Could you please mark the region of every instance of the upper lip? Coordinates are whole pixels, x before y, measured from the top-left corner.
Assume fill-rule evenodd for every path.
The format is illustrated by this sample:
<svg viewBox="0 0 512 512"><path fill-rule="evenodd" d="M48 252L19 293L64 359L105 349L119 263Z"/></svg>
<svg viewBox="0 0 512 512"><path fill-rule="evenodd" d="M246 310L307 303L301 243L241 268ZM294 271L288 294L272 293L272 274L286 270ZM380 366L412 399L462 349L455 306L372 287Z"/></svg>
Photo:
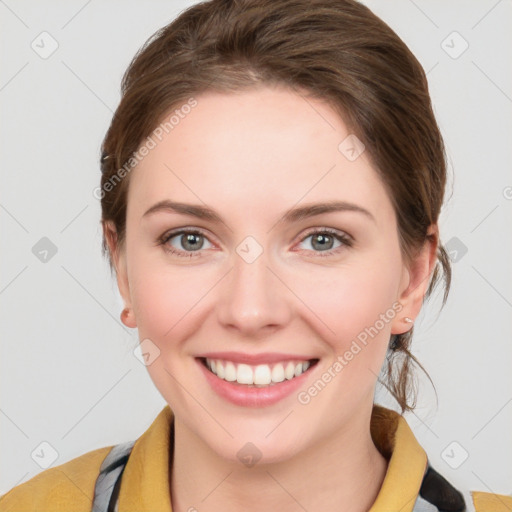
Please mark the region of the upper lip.
<svg viewBox="0 0 512 512"><path fill-rule="evenodd" d="M248 354L244 353L229 351L223 352L212 352L201 354L196 357L200 358L217 359L224 360L251 365L275 363L293 360L307 361L313 359L318 359L309 356L297 354L273 353Z"/></svg>

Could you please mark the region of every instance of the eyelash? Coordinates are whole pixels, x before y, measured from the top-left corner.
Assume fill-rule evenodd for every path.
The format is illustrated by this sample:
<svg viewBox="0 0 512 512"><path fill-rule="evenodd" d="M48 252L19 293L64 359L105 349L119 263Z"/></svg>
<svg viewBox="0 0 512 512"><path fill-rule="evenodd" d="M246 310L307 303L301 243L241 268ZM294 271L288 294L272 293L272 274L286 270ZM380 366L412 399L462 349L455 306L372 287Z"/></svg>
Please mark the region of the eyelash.
<svg viewBox="0 0 512 512"><path fill-rule="evenodd" d="M318 257L327 257L335 255L345 248L352 248L353 242L349 236L329 228L328 228L310 230L300 241L301 242L313 235L320 234L329 234L342 243L343 245L337 248L324 251L314 251ZM197 229L180 229L180 230L164 234L158 241L158 245L163 246L164 250L169 253L177 256L186 258L201 257L201 250L190 252L176 250L168 245L167 244L170 240L176 236L186 234L195 234L203 236L207 238L206 234Z"/></svg>

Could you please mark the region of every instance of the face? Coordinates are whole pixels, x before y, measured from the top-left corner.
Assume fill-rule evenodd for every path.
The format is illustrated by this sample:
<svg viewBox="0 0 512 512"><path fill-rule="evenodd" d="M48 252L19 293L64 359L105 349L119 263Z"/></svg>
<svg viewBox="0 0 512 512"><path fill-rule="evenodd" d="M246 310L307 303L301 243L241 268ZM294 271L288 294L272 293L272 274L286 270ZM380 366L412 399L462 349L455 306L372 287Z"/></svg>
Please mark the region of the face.
<svg viewBox="0 0 512 512"><path fill-rule="evenodd" d="M239 449L250 441L261 451L262 462L283 461L353 425L371 408L376 381L392 334L406 331L410 326L403 323L404 316L415 317L421 305L429 264L428 256L419 261L416 274L402 261L395 214L385 188L365 151L358 158L342 143L350 133L343 121L324 101L303 97L285 89L262 89L226 94L210 92L196 97L197 104L149 153L130 174L125 245L116 260L119 288L133 315L128 322L151 349L150 376L176 416L176 423L218 456L237 462ZM256 377L259 386L236 382ZM215 374L204 365L215 360ZM336 204L339 208L329 210L317 205Z"/></svg>

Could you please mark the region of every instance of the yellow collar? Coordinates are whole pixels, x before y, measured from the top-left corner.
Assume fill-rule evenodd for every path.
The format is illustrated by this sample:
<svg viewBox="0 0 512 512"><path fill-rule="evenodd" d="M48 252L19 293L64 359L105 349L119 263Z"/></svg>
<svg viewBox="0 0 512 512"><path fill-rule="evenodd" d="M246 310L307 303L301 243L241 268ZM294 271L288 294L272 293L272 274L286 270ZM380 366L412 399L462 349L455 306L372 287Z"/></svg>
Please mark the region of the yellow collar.
<svg viewBox="0 0 512 512"><path fill-rule="evenodd" d="M369 512L387 512L392 511L411 512L415 504L427 466L427 455L416 439L405 419L395 411L374 404L371 419L371 433L374 443L382 454L388 459L388 468L382 485L376 500L372 506Z"/></svg>
<svg viewBox="0 0 512 512"><path fill-rule="evenodd" d="M411 512L418 494L427 465L427 457L404 418L394 411L374 404L371 421L371 434L376 446L389 461L386 475L376 500L369 512L388 512L393 509L403 512ZM140 512L172 512L169 485L169 460L171 435L171 427L175 417L168 404L159 414L152 424L136 442L130 455L122 477L119 498L119 512L127 510L136 510Z"/></svg>

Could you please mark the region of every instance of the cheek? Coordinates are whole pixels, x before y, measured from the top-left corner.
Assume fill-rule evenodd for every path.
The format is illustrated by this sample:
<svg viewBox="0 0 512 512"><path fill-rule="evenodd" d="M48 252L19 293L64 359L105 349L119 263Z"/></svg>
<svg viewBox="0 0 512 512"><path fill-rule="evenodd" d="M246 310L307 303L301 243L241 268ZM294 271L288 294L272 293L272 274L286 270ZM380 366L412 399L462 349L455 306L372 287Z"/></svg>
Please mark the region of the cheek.
<svg viewBox="0 0 512 512"><path fill-rule="evenodd" d="M201 314L204 304L201 300L209 288L205 286L204 274L200 272L191 272L181 268L152 264L143 258L132 264L133 276L131 288L132 292L132 300L137 322L137 328L140 340L149 339L159 348L159 356L147 368L153 382L176 413L181 409L180 404L187 404L184 410L194 410L195 405L191 401L190 397L178 383L186 378L187 372L194 371L191 365L196 363L185 353L189 347L186 341L192 338L203 321ZM187 390L195 395L195 383L187 383Z"/></svg>
<svg viewBox="0 0 512 512"><path fill-rule="evenodd" d="M386 271L375 266L366 267L345 267L335 271L324 272L316 277L312 286L311 275L306 282L302 282L303 291L296 294L304 298L304 301L330 329L345 338L349 335L357 334L357 331L374 324L377 320L391 308L396 298L396 294L398 274L392 268Z"/></svg>
<svg viewBox="0 0 512 512"><path fill-rule="evenodd" d="M192 324L200 309L200 299L207 291L201 270L195 273L182 269L142 265L133 269L135 278L133 282L132 293L134 308L137 320L137 326L141 337L153 339L157 344L163 343L164 339L177 338L183 338L186 334L183 329Z"/></svg>
<svg viewBox="0 0 512 512"><path fill-rule="evenodd" d="M126 247L128 278L131 298L140 341L149 338L163 351L176 350L177 344L167 342L174 338L182 339L184 329L197 308L194 306L205 292L199 286L199 276L201 272L195 273L187 267L187 258L182 262L171 264L171 259L162 246L156 245L156 238L162 234L168 226L164 221L157 227L148 228L148 232L138 228L139 221L134 212L129 211L127 217Z"/></svg>
<svg viewBox="0 0 512 512"><path fill-rule="evenodd" d="M309 316L314 331L321 334L324 341L328 343L333 358L346 354L345 358L350 363L344 373L344 379L357 380L364 374L373 379L373 375L367 372L368 367L378 374L387 350L392 323L400 307L397 301L397 291L401 268L399 259L370 257L365 261L361 258L357 263L341 266L337 269L322 269L302 279L296 279L297 294L314 314Z"/></svg>

